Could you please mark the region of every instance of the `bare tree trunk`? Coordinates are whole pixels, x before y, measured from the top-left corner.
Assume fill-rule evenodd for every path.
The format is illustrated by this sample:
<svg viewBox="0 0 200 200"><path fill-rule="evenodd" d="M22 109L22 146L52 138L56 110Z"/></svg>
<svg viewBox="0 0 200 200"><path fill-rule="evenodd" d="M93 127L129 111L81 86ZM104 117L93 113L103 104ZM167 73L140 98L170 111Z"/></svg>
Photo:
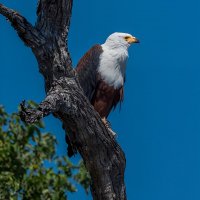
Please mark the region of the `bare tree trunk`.
<svg viewBox="0 0 200 200"><path fill-rule="evenodd" d="M88 100L79 84L76 74L72 67L71 59L68 50L66 41L70 24L70 20L73 0L39 0L37 12L38 19L36 25L32 26L25 18L18 13L0 4L0 14L4 15L11 23L16 30L19 36L26 45L31 48L38 61L39 69L45 80L45 87L47 95L44 101L40 103L37 110L26 109L24 104L22 104L21 118L28 123L33 123L39 119L52 113L63 122L63 126L71 141L81 155L90 174L92 179L91 189L94 200L126 200L126 194L124 181L125 159L125 155L113 136L108 131L103 124L100 117Z"/></svg>

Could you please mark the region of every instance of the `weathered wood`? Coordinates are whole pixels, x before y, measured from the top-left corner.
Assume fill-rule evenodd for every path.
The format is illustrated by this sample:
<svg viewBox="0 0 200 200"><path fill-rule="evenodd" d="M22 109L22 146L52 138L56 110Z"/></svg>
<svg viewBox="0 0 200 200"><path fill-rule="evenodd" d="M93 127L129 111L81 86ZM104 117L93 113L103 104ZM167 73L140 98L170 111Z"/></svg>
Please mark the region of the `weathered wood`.
<svg viewBox="0 0 200 200"><path fill-rule="evenodd" d="M45 85L47 96L43 102L39 105L38 109L27 109L23 103L21 106L21 118L28 123L33 123L39 119L52 113L63 122L63 126L71 141L81 155L90 174L92 179L91 189L94 200L126 200L126 193L124 180L125 160L125 155L113 136L106 128L103 124L99 115L94 109L83 92L73 68L66 41L68 33L72 8L73 0L40 0L38 4L38 8L37 12L38 18L36 25L34 27L23 17L14 11L0 4L0 13L6 17L17 31L21 39L33 50L38 62L40 71L43 75L45 80Z"/></svg>

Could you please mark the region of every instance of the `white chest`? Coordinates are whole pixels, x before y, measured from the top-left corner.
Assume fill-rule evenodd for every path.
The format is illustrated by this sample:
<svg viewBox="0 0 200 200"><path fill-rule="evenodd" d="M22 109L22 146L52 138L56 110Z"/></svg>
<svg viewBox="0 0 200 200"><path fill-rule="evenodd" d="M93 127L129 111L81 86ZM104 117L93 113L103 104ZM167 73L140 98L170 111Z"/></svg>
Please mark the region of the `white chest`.
<svg viewBox="0 0 200 200"><path fill-rule="evenodd" d="M115 87L113 88L118 89L123 86L124 82L125 73L126 63L128 56L128 52L126 49L122 48L116 49L111 49L113 50L108 49L103 45L102 44L103 52L100 57L100 61L98 69L98 74L99 72L101 74L101 78L109 85Z"/></svg>

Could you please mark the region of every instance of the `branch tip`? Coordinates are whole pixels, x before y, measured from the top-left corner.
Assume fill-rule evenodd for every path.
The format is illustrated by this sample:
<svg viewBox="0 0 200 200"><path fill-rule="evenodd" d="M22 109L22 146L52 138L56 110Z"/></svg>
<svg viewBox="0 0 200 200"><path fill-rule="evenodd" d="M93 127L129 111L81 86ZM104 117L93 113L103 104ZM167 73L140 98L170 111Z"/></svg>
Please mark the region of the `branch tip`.
<svg viewBox="0 0 200 200"><path fill-rule="evenodd" d="M26 123L34 123L40 120L43 116L43 115L42 111L35 109L26 108L26 103L24 99L20 105L21 111L20 109L19 115L22 121Z"/></svg>
<svg viewBox="0 0 200 200"><path fill-rule="evenodd" d="M4 16L6 19L6 20L10 22L13 27L17 32L19 36L25 44L26 45L32 48L39 46L43 39L41 35L31 24L27 19L14 10L7 7L2 4L0 4L0 14Z"/></svg>

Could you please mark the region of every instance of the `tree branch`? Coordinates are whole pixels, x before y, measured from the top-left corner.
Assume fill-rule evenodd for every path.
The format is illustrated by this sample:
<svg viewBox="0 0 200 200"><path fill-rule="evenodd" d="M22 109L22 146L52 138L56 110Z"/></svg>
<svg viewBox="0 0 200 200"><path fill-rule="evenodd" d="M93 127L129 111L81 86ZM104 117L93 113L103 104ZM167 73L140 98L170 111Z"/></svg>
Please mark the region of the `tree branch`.
<svg viewBox="0 0 200 200"><path fill-rule="evenodd" d="M54 100L59 98L57 94L52 94L49 96L47 96L45 100L39 104L38 109L26 108L26 105L24 100L20 105L21 109L20 114L21 120L27 123L34 123L38 121L44 117L47 116L52 113L56 111L57 108L58 110L58 105L53 105L58 102Z"/></svg>
<svg viewBox="0 0 200 200"><path fill-rule="evenodd" d="M44 75L45 79L46 87L46 91L50 90L52 83L53 83L63 77L74 77L75 73L72 67L72 63L67 44L67 37L69 29L70 21L71 17L73 0L58 0L60 1L52 0L39 0L38 5L37 13L38 17L36 25L36 29L41 31L40 32L44 35L46 39L46 43L40 48L35 51L34 52L37 58L39 64L40 72Z"/></svg>
<svg viewBox="0 0 200 200"><path fill-rule="evenodd" d="M38 5L37 13L38 19L37 18L36 28L41 31L42 34L47 38L55 43L55 41L64 55L64 58L68 58L65 60L65 64L67 68L67 70L66 75L71 77L71 74L67 73L68 72L72 71L71 67L72 63L70 55L68 51L67 42L67 38L69 30L70 22L72 11L73 0L61 0L57 1L53 0L39 0Z"/></svg>
<svg viewBox="0 0 200 200"><path fill-rule="evenodd" d="M49 36L49 34L58 36L57 39L59 39L58 37L62 37L60 38L65 41L68 33L68 29L70 24L71 15L72 11L73 0L61 0L57 1L53 0L39 0L37 12L38 18L36 25L37 29L41 30L41 32L45 35Z"/></svg>
<svg viewBox="0 0 200 200"><path fill-rule="evenodd" d="M32 48L35 48L39 46L46 41L44 39L39 33L25 18L15 11L11 9L6 7L2 4L0 4L0 14L1 14L7 18L7 20L11 22L11 24L17 32L19 36L25 44L26 45Z"/></svg>
<svg viewBox="0 0 200 200"><path fill-rule="evenodd" d="M72 109L71 106L72 106L68 100L69 98L65 91L64 92L61 86L60 87L61 80L55 82L52 87L49 91L45 100L40 103L37 109L27 108L26 107L25 101L23 101L20 105L21 109L20 114L21 120L27 123L34 123L38 121L44 117L50 115L48 114L53 114L59 111L61 107L61 106L67 108L68 108L68 110Z"/></svg>

